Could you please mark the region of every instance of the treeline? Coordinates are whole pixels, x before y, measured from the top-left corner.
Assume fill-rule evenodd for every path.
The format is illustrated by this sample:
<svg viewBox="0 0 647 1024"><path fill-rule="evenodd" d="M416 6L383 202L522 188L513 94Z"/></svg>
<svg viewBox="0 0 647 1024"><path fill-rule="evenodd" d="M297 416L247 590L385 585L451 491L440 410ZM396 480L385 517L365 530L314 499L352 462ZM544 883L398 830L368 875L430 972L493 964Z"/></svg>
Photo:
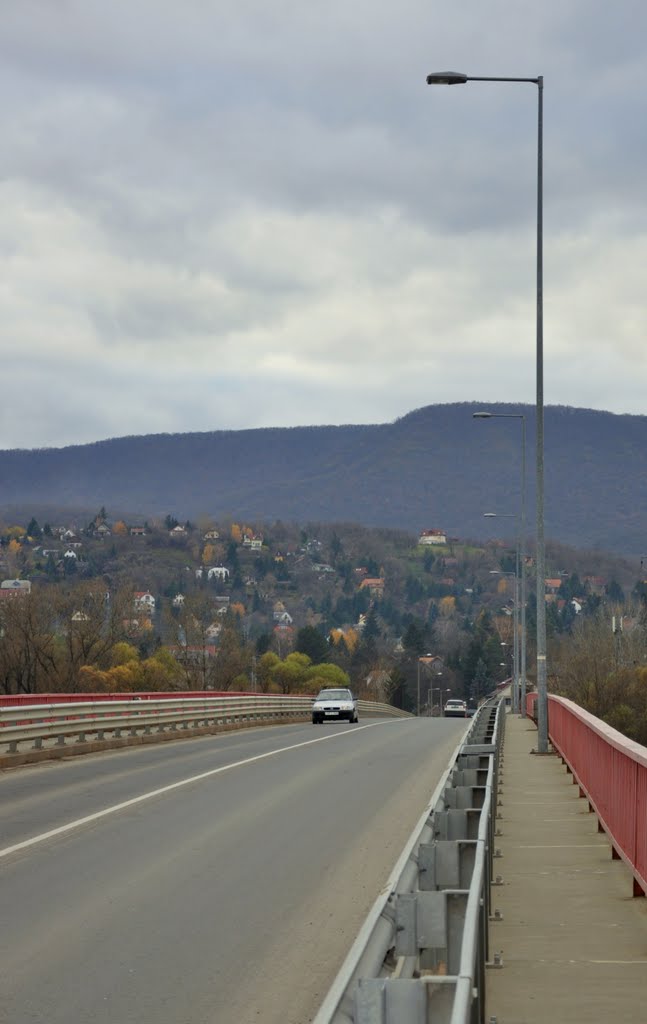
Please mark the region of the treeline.
<svg viewBox="0 0 647 1024"><path fill-rule="evenodd" d="M210 608L205 601L202 616L198 602L189 602L179 615L173 615L170 624L179 642L165 646L154 633L152 623L142 631L142 618L134 619L134 594L130 587L109 592L99 580L62 587L51 587L13 594L0 602L0 691L5 694L217 690L255 690L271 693L314 693L324 686L350 686L349 676L340 665L325 662L328 646L317 630L300 630L301 650L291 651L284 657L269 649L269 644L250 644L243 635L237 614L230 612L224 617L216 645L206 632Z"/></svg>
<svg viewBox="0 0 647 1024"><path fill-rule="evenodd" d="M647 746L647 612L644 604L638 611L613 614L604 608L595 616L577 621L570 635L555 640L551 651L549 687L550 691L570 699L632 740Z"/></svg>

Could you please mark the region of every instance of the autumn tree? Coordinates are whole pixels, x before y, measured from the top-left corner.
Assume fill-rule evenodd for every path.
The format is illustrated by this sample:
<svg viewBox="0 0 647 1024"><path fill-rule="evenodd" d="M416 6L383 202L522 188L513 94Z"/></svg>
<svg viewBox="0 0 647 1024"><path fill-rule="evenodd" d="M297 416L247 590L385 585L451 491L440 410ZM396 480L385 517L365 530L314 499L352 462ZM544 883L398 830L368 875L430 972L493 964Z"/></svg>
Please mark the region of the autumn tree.
<svg viewBox="0 0 647 1024"><path fill-rule="evenodd" d="M297 652L292 652L283 660L278 662L272 670L271 679L274 688L285 694L302 692L305 685L307 671L311 663L307 655Z"/></svg>
<svg viewBox="0 0 647 1024"><path fill-rule="evenodd" d="M46 692L60 689L59 661L50 596L43 591L34 591L30 593L22 592L0 603L0 689L7 694Z"/></svg>
<svg viewBox="0 0 647 1024"><path fill-rule="evenodd" d="M85 666L94 666L101 669L109 666L111 652L115 643L124 637L125 623L132 618L133 592L127 588L110 593L101 581L94 580L78 584L66 590L58 592L53 603L57 621L58 638L62 653L62 672L64 680L64 687L67 692L76 692L80 683L80 669Z"/></svg>

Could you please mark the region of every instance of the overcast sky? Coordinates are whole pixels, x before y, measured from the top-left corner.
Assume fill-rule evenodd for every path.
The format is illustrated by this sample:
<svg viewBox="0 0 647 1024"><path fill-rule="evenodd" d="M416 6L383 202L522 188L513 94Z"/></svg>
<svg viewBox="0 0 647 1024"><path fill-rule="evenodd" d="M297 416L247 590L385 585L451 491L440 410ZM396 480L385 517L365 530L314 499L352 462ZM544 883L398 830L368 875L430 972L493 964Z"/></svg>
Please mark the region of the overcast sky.
<svg viewBox="0 0 647 1024"><path fill-rule="evenodd" d="M132 434L331 423L384 423L423 405L456 401L535 401L536 86L475 83L450 88L426 86L427 72L450 69L474 75L545 77L545 403L647 414L646 201L647 6L643 0L532 0L325 0L111 0L0 0L1 216L0 334L2 349L0 448L58 446Z"/></svg>

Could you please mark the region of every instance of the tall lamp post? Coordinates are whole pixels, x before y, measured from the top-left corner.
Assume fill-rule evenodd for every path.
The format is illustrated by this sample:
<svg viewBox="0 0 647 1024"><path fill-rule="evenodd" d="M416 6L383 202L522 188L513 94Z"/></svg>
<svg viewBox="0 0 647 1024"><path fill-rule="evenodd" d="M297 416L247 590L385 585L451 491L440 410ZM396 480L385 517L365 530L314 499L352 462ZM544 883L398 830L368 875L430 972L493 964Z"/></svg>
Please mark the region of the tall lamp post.
<svg viewBox="0 0 647 1024"><path fill-rule="evenodd" d="M520 709L521 717L526 717L527 667L526 644L526 606L527 602L526 587L526 442L526 418L524 414L502 413L495 413L487 411L473 412L473 419L489 419L494 418L517 419L521 420L521 487L519 544L520 548L520 604L521 626L519 675L520 673Z"/></svg>
<svg viewBox="0 0 647 1024"><path fill-rule="evenodd" d="M548 713L546 647L545 568L544 513L544 413L543 382L543 83L543 76L533 77L497 77L471 76L455 72L436 72L428 75L426 80L428 85L461 85L471 81L481 82L526 83L536 85L538 92L537 142L536 254L536 593L537 601L536 620L537 698L538 749L539 754L548 752Z"/></svg>

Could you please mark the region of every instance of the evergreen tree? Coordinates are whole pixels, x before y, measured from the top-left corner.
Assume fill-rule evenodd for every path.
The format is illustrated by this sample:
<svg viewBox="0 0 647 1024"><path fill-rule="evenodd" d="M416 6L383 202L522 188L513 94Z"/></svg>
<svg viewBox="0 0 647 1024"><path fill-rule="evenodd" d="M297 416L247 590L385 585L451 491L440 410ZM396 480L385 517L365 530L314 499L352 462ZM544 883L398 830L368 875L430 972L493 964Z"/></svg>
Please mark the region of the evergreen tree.
<svg viewBox="0 0 647 1024"><path fill-rule="evenodd" d="M295 646L295 650L308 656L313 664L319 664L327 661L329 654L329 650L327 642L318 629L312 626L305 626L298 630Z"/></svg>

